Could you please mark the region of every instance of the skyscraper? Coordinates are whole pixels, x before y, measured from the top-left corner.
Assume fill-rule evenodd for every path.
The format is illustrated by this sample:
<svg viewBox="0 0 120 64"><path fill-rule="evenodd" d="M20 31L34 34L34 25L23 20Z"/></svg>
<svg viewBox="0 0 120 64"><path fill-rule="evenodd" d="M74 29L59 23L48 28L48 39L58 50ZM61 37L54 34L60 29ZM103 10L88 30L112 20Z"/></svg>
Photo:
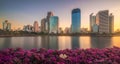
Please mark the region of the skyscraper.
<svg viewBox="0 0 120 64"><path fill-rule="evenodd" d="M113 17L112 12L109 17L109 32L112 33L114 32L114 15Z"/></svg>
<svg viewBox="0 0 120 64"><path fill-rule="evenodd" d="M96 24L99 25L99 33L109 33L109 11L107 10L102 10L104 11L99 11L96 16Z"/></svg>
<svg viewBox="0 0 120 64"><path fill-rule="evenodd" d="M7 26L7 30L9 30L10 32L11 28L11 23L8 23Z"/></svg>
<svg viewBox="0 0 120 64"><path fill-rule="evenodd" d="M43 18L41 21L41 32L46 32L46 18Z"/></svg>
<svg viewBox="0 0 120 64"><path fill-rule="evenodd" d="M96 16L92 15L94 14L92 12L90 15L90 29L92 33L93 31L93 25L96 24Z"/></svg>
<svg viewBox="0 0 120 64"><path fill-rule="evenodd" d="M79 33L80 32L81 20L81 10L78 8L74 9L72 11L72 33Z"/></svg>
<svg viewBox="0 0 120 64"><path fill-rule="evenodd" d="M99 29L97 24L94 24L92 27L92 32L94 33L98 33L98 29Z"/></svg>
<svg viewBox="0 0 120 64"><path fill-rule="evenodd" d="M50 27L49 25L50 29L49 33L58 33L58 24L59 26L58 21L59 20L58 16L54 16L50 17Z"/></svg>
<svg viewBox="0 0 120 64"><path fill-rule="evenodd" d="M33 27L34 25L34 32L39 32L39 26L37 21L35 21Z"/></svg>
<svg viewBox="0 0 120 64"><path fill-rule="evenodd" d="M8 20L5 20L3 23L3 30L7 30L7 26Z"/></svg>
<svg viewBox="0 0 120 64"><path fill-rule="evenodd" d="M11 29L11 23L8 22L8 20L5 20L3 23L3 30L8 31L12 30Z"/></svg>
<svg viewBox="0 0 120 64"><path fill-rule="evenodd" d="M53 16L53 11L52 13L51 11L47 13L46 24L46 29L48 33L50 29L50 28L49 24L50 26L50 17Z"/></svg>

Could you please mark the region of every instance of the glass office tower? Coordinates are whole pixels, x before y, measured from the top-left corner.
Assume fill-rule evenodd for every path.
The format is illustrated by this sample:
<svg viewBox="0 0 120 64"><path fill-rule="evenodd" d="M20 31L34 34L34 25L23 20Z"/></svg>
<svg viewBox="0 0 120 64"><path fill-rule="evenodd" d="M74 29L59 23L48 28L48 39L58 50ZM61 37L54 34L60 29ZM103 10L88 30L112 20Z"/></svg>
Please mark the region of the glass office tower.
<svg viewBox="0 0 120 64"><path fill-rule="evenodd" d="M75 8L77 9L73 9L72 12L72 24L71 29L72 27L72 33L79 33L80 31L81 19L81 12L79 8Z"/></svg>
<svg viewBox="0 0 120 64"><path fill-rule="evenodd" d="M57 33L58 31L58 16L51 16L50 19L50 29L49 33Z"/></svg>

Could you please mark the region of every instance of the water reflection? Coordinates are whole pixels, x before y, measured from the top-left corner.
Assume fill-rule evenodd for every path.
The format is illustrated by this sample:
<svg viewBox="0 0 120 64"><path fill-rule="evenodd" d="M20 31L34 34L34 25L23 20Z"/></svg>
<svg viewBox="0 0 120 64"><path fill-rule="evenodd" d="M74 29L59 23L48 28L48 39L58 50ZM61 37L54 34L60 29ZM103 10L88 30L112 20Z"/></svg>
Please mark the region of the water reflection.
<svg viewBox="0 0 120 64"><path fill-rule="evenodd" d="M78 37L80 36L71 36L73 37L69 36L37 36L39 37L35 36L37 37L1 37L0 40L0 49L9 48L16 48L20 47L26 49L30 49L35 48L39 49L40 48L52 49L56 49L60 50L68 48L69 49L82 48L86 49L84 48L104 48L109 47L116 46L120 47L120 37L96 37L84 36Z"/></svg>
<svg viewBox="0 0 120 64"><path fill-rule="evenodd" d="M40 39L42 38L38 37L34 37L33 40L34 41L33 45L34 43L33 48L40 48L41 46L40 47L41 44Z"/></svg>
<svg viewBox="0 0 120 64"><path fill-rule="evenodd" d="M4 38L6 39L0 38L0 43L1 47L0 48L3 49L7 48L11 48L11 38Z"/></svg>
<svg viewBox="0 0 120 64"><path fill-rule="evenodd" d="M78 36L75 36L71 37L71 39L72 49L79 48L80 48L79 39L79 37Z"/></svg>
<svg viewBox="0 0 120 64"><path fill-rule="evenodd" d="M49 48L52 49L58 49L58 37L56 36L50 36L49 39Z"/></svg>
<svg viewBox="0 0 120 64"><path fill-rule="evenodd" d="M91 48L90 39L92 37L88 36L81 36L83 37L79 37L79 42L80 40L79 44L80 42L80 48L85 48L83 49L90 48Z"/></svg>
<svg viewBox="0 0 120 64"><path fill-rule="evenodd" d="M112 47L111 42L111 37L91 37L91 48L107 48Z"/></svg>
<svg viewBox="0 0 120 64"><path fill-rule="evenodd" d="M42 46L41 48L52 49L58 49L58 37L56 36L41 36L41 40Z"/></svg>
<svg viewBox="0 0 120 64"><path fill-rule="evenodd" d="M33 38L34 37L26 37L28 38L24 37L24 47L25 49L29 49L33 48L34 43Z"/></svg>
<svg viewBox="0 0 120 64"><path fill-rule="evenodd" d="M118 36L114 37L112 37L111 41L112 39L112 45L115 46L120 47L120 37Z"/></svg>
<svg viewBox="0 0 120 64"><path fill-rule="evenodd" d="M41 48L44 48L49 49L49 36L41 36Z"/></svg>
<svg viewBox="0 0 120 64"><path fill-rule="evenodd" d="M17 48L19 47L23 48L24 42L24 37L12 37L11 40L11 47L13 48Z"/></svg>
<svg viewBox="0 0 120 64"><path fill-rule="evenodd" d="M58 38L59 42L58 40L58 46L59 50L70 49L71 49L71 44L72 46L71 41L71 37L67 36L59 36Z"/></svg>

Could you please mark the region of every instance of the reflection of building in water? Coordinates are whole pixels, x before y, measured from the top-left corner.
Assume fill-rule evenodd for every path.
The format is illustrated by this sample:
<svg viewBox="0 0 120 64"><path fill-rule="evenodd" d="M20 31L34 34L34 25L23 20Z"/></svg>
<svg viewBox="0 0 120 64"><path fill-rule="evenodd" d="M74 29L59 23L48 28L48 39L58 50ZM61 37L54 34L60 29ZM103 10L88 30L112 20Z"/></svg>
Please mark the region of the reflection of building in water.
<svg viewBox="0 0 120 64"><path fill-rule="evenodd" d="M41 38L41 42L42 46L41 44L42 48L53 49L58 49L58 37L56 36L42 36Z"/></svg>
<svg viewBox="0 0 120 64"><path fill-rule="evenodd" d="M58 36L50 36L49 39L49 48L52 49L58 49Z"/></svg>
<svg viewBox="0 0 120 64"><path fill-rule="evenodd" d="M58 47L59 49L58 50L71 49L71 37L69 36L59 36L58 39Z"/></svg>
<svg viewBox="0 0 120 64"><path fill-rule="evenodd" d="M39 50L40 46L40 38L38 37L34 37L33 48L38 48Z"/></svg>
<svg viewBox="0 0 120 64"><path fill-rule="evenodd" d="M79 48L81 47L78 45L80 45L79 42L79 37L77 36L72 36L71 39L72 49Z"/></svg>
<svg viewBox="0 0 120 64"><path fill-rule="evenodd" d="M34 44L34 40L33 42L34 38L35 37L24 37L24 49L32 49Z"/></svg>
<svg viewBox="0 0 120 64"><path fill-rule="evenodd" d="M3 38L3 44L1 46L3 47L0 47L0 49L11 48L11 38ZM1 44L1 39L0 42Z"/></svg>
<svg viewBox="0 0 120 64"><path fill-rule="evenodd" d="M91 48L101 48L112 47L111 41L111 37L91 37Z"/></svg>
<svg viewBox="0 0 120 64"><path fill-rule="evenodd" d="M40 48L44 48L49 49L49 36L41 36L41 45L42 47Z"/></svg>

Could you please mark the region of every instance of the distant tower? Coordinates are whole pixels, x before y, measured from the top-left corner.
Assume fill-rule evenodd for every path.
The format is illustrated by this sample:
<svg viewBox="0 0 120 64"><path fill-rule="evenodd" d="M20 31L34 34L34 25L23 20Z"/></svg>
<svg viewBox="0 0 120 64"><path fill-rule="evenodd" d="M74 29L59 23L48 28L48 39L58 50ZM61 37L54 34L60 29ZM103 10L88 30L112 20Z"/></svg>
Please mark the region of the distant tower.
<svg viewBox="0 0 120 64"><path fill-rule="evenodd" d="M109 11L107 10L102 10L104 11L99 11L96 16L96 23L99 27L99 33L109 33Z"/></svg>
<svg viewBox="0 0 120 64"><path fill-rule="evenodd" d="M80 33L81 20L81 10L78 8L74 9L72 11L72 33Z"/></svg>
<svg viewBox="0 0 120 64"><path fill-rule="evenodd" d="M39 26L37 21L35 21L33 27L34 25L34 32L39 32Z"/></svg>
<svg viewBox="0 0 120 64"><path fill-rule="evenodd" d="M94 33L98 33L98 29L99 29L97 24L94 24L92 27L92 32Z"/></svg>
<svg viewBox="0 0 120 64"><path fill-rule="evenodd" d="M58 16L54 16L50 17L50 27L49 25L50 29L49 33L58 33L58 24L59 26L58 20L59 20Z"/></svg>
<svg viewBox="0 0 120 64"><path fill-rule="evenodd" d="M52 13L51 11L47 13L46 24L46 29L48 33L50 29L49 24L50 26L50 17L53 16L53 11Z"/></svg>
<svg viewBox="0 0 120 64"><path fill-rule="evenodd" d="M8 20L5 20L3 23L3 30L8 31L12 30L11 29L11 23L8 22Z"/></svg>
<svg viewBox="0 0 120 64"><path fill-rule="evenodd" d="M112 33L114 32L114 15L113 17L112 12L109 17L109 32Z"/></svg>
<svg viewBox="0 0 120 64"><path fill-rule="evenodd" d="M46 18L43 18L41 21L41 32L46 32Z"/></svg>
<svg viewBox="0 0 120 64"><path fill-rule="evenodd" d="M11 23L8 23L7 26L7 30L10 31L11 29Z"/></svg>
<svg viewBox="0 0 120 64"><path fill-rule="evenodd" d="M96 23L96 17L95 15L94 17L92 12L90 15L90 29L92 33L93 31L93 25L97 24Z"/></svg>

